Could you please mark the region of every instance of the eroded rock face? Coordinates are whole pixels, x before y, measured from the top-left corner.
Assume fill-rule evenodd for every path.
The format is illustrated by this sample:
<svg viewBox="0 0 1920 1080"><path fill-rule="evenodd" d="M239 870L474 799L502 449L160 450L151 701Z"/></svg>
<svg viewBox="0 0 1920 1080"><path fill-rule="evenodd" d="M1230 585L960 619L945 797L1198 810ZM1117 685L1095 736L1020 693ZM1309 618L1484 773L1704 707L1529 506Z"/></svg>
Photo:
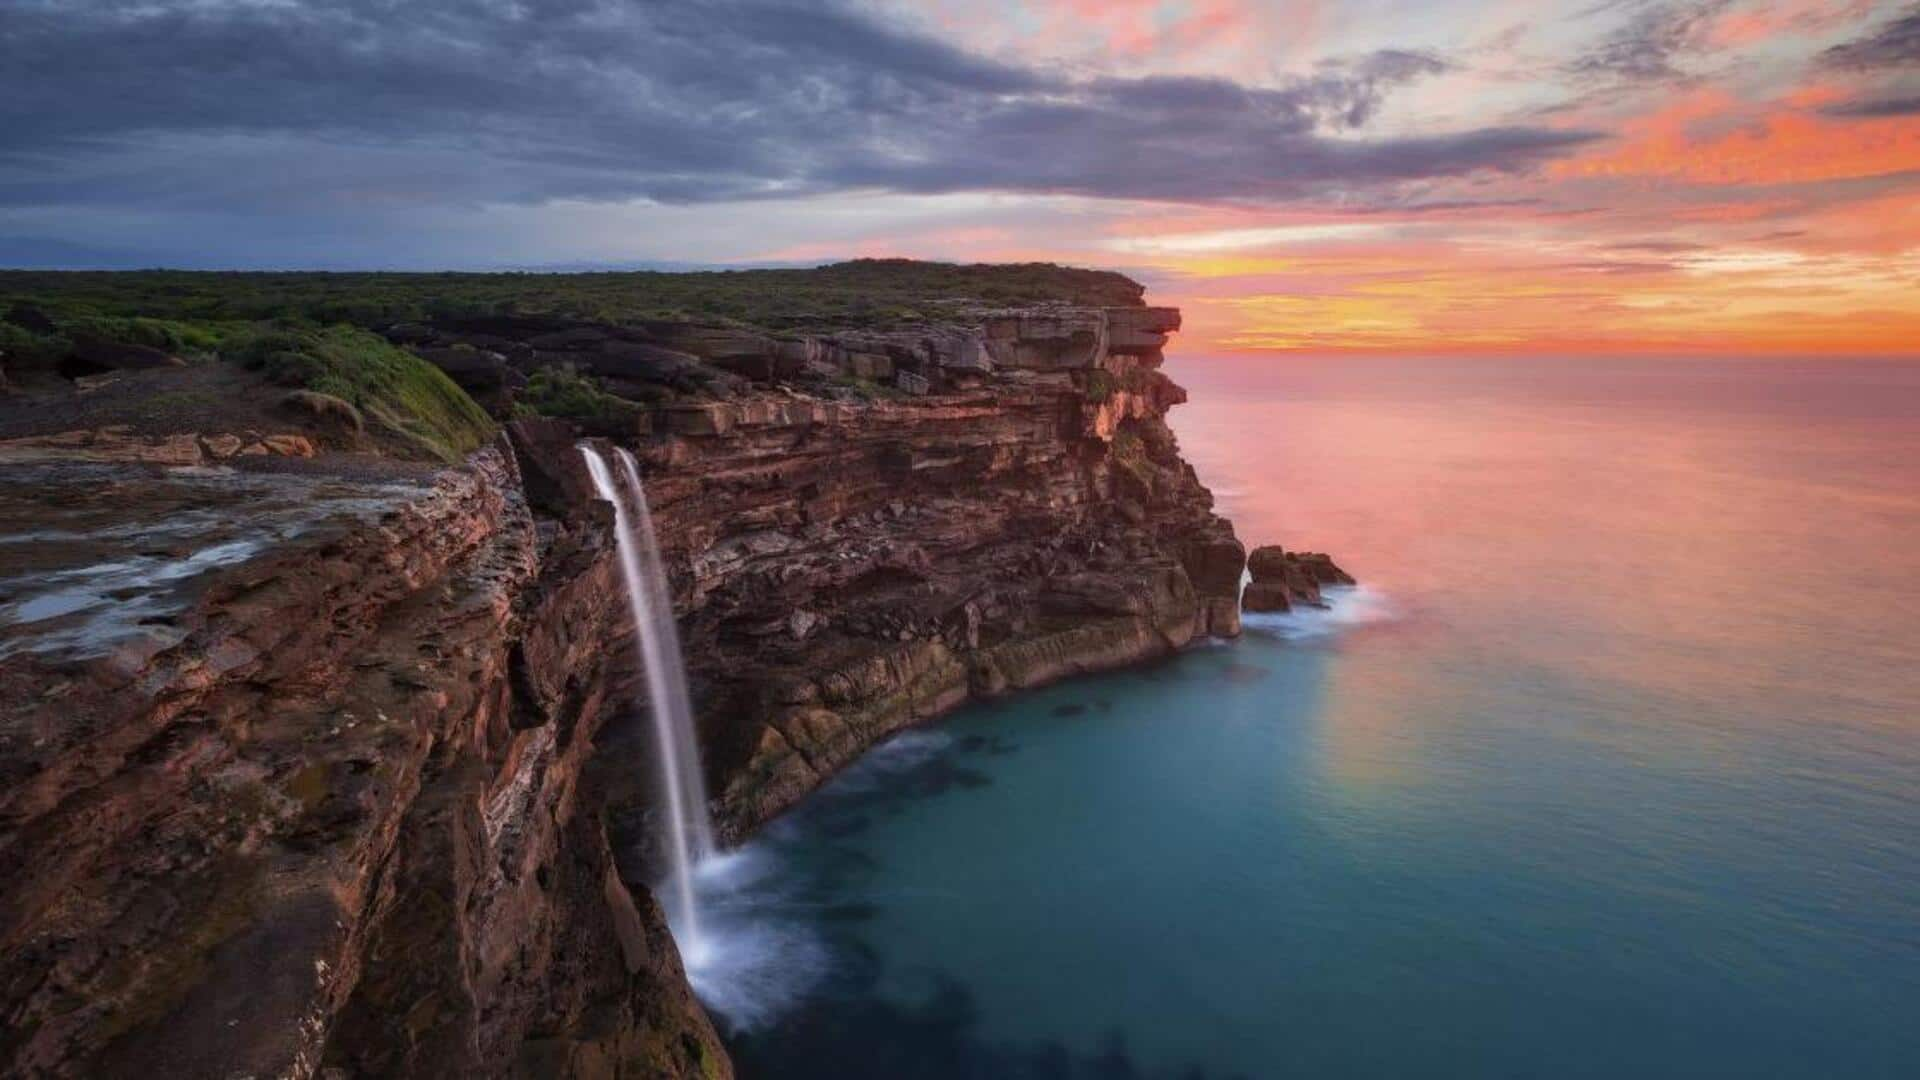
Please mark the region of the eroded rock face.
<svg viewBox="0 0 1920 1080"><path fill-rule="evenodd" d="M88 516L87 484L122 485L135 500L174 480L136 466L77 465L93 477L60 479L74 514L43 506L37 528L87 538L72 566L9 580L0 681L0 1001L0 1071L19 1076L310 1076L329 1066L347 1076L726 1075L725 1057L688 989L652 898L619 880L589 766L623 637L604 523L568 529L530 513L512 450L501 444L423 484L326 479L330 503L297 520L246 494L230 501L187 489L170 517L147 523L156 564L110 596L147 614L114 632L60 633L83 611L36 603L106 558L122 520ZM234 539L185 538L169 556L158 526L204 513ZM188 472L177 484L213 482Z"/></svg>
<svg viewBox="0 0 1920 1080"><path fill-rule="evenodd" d="M731 398L657 408L649 436L636 440L682 623L721 831L734 838L793 803L873 742L966 701L1166 654L1201 636L1238 634L1243 548L1180 453L1162 417L1186 396L1158 370L1164 334L1179 322L1169 309L1048 308L1026 312L986 311L974 323L906 340L869 331L802 349L809 364L888 352L935 379L928 393L850 402L763 378ZM1124 353L1109 345L1117 332L1129 343Z"/></svg>

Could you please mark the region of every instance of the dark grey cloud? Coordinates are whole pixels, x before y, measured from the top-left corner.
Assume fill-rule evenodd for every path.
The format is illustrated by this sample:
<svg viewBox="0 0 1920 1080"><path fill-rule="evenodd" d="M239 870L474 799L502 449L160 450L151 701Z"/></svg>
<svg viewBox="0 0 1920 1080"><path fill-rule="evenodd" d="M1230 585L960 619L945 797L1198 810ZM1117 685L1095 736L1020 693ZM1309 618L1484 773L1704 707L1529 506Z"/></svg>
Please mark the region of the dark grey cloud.
<svg viewBox="0 0 1920 1080"><path fill-rule="evenodd" d="M1360 132L1393 90L1447 67L1438 56L1390 50L1325 65L1295 83L1267 88L1202 78L1083 79L979 56L832 0L282 0L0 0L0 207L95 206L229 214L631 198L697 202L875 188L914 192L1002 190L1177 199L1276 199L1322 190L1526 167L1594 138L1588 133L1519 126L1418 137L1368 137Z"/></svg>
<svg viewBox="0 0 1920 1080"><path fill-rule="evenodd" d="M1829 67L1858 71L1905 70L1909 72L1920 66L1920 3L1909 6L1899 17L1879 26L1865 36L1831 47L1821 54L1821 62Z"/></svg>
<svg viewBox="0 0 1920 1080"><path fill-rule="evenodd" d="M1903 97L1869 98L1838 103L1824 107L1820 110L1824 115L1847 118L1879 118L1920 115L1920 95Z"/></svg>
<svg viewBox="0 0 1920 1080"><path fill-rule="evenodd" d="M1675 63L1679 58L1705 49L1713 21L1730 5L1731 0L1630 0L1624 3L1607 3L1592 11L1626 9L1632 12L1627 22L1564 66L1567 73L1580 79L1637 83L1682 81L1689 76Z"/></svg>

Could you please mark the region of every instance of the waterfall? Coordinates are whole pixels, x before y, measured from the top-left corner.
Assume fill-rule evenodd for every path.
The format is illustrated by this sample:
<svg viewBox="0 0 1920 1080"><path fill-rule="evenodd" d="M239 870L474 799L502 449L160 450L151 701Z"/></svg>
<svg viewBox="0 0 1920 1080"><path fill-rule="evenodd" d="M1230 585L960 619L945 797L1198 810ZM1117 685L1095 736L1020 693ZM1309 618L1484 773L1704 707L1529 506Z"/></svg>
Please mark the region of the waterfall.
<svg viewBox="0 0 1920 1080"><path fill-rule="evenodd" d="M598 494L614 506L618 553L635 629L636 646L646 677L664 811L669 877L668 915L689 963L697 963L705 948L693 886L694 865L713 854L711 825L681 651L662 562L637 466L630 452L617 448L628 491L625 498L605 457L588 445L580 447Z"/></svg>

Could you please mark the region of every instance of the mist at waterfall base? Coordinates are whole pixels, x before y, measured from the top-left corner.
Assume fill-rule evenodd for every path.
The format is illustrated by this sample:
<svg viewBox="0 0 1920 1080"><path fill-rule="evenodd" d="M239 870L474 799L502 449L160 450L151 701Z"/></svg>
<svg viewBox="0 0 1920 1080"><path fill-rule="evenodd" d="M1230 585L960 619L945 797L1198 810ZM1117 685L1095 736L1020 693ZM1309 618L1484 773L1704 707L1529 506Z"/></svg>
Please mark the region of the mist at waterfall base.
<svg viewBox="0 0 1920 1080"><path fill-rule="evenodd" d="M1327 613L1254 618L1240 642L1190 649L1175 660L974 707L884 745L747 845L727 875L697 880L716 938L748 941L725 988L704 987L744 1077L1287 1076L1920 1077L1920 366L1895 362L1438 360L1206 361L1174 357L1169 368L1193 395L1172 417L1184 449L1246 540L1333 552L1364 584Z"/></svg>

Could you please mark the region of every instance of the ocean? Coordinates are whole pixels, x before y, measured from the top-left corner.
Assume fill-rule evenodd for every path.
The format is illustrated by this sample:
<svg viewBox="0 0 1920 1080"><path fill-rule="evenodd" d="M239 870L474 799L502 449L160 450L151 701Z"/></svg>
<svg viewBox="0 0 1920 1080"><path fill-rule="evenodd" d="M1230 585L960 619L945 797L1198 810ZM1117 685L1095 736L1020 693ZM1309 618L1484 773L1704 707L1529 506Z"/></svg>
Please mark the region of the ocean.
<svg viewBox="0 0 1920 1080"><path fill-rule="evenodd" d="M966 710L885 744L746 846L706 867L701 888L728 955L696 976L746 1077L1920 1077L1920 364L1872 360L1181 358L1168 366L1193 395L1171 418L1185 452L1247 543L1329 552L1362 582L1322 612L1251 617L1240 641Z"/></svg>

